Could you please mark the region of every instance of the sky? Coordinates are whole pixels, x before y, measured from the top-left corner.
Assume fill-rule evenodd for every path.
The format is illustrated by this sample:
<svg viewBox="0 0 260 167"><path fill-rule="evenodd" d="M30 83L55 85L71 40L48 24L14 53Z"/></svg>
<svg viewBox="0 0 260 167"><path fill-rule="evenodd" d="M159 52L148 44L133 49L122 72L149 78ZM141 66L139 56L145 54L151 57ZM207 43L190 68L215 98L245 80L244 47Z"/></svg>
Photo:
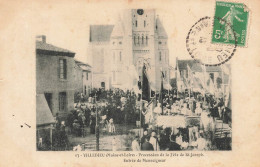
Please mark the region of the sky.
<svg viewBox="0 0 260 167"><path fill-rule="evenodd" d="M160 18L168 35L168 42L170 61L170 65L175 66L176 55L180 59L191 59L191 58L186 49L186 43L185 43L188 32L192 25L201 18L207 16L213 16L214 6L214 1L206 1L204 7L198 6L200 4L192 1L188 4L184 4L179 1L165 1L159 5L155 1L151 1L148 3L144 1L137 2L119 1L102 2L102 1L90 3L81 1L78 4L73 1L66 3L53 3L50 5L45 4L38 6L41 4L33 4L31 8L40 7L41 10L35 14L34 22L37 26L36 35L47 35L47 43L70 50L76 53L75 58L86 63L90 63L87 58L89 41L89 26L95 24L115 24L119 14L121 14L126 9L136 8L151 9L156 9L156 13Z"/></svg>

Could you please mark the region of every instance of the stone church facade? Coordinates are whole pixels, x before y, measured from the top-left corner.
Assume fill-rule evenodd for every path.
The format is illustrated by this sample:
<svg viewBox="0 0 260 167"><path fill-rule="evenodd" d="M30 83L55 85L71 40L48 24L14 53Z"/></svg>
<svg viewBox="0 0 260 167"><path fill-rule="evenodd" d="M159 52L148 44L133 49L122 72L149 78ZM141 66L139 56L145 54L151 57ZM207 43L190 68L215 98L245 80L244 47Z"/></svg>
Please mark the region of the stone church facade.
<svg viewBox="0 0 260 167"><path fill-rule="evenodd" d="M106 89L114 88L129 89L136 89L138 80L141 75L142 67L144 63L147 65L148 78L152 89L156 91L160 90L161 76L161 70L164 74L164 84L169 86L169 60L168 37L162 24L154 9L132 9L124 12L123 16L119 17L115 25L91 25L90 28L89 50L92 61L93 79L93 87L96 88L104 87Z"/></svg>

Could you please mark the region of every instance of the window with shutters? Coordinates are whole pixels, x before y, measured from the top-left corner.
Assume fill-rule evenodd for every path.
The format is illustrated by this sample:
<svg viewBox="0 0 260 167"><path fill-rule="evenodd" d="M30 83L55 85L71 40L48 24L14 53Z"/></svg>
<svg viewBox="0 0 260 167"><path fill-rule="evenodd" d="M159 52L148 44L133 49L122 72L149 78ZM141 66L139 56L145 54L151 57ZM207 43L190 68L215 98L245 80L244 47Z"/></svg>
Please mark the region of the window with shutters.
<svg viewBox="0 0 260 167"><path fill-rule="evenodd" d="M67 63L66 59L59 59L59 78L62 79L67 79Z"/></svg>
<svg viewBox="0 0 260 167"><path fill-rule="evenodd" d="M66 97L66 92L60 92L59 95L59 111L66 111L66 106L67 102L66 104L67 95Z"/></svg>

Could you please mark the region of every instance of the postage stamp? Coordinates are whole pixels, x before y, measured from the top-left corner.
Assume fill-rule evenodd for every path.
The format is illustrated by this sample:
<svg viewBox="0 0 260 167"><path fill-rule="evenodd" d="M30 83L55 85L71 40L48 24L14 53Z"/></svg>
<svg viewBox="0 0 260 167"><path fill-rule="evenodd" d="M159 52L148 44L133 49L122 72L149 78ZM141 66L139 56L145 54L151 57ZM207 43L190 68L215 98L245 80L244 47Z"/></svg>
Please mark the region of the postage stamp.
<svg viewBox="0 0 260 167"><path fill-rule="evenodd" d="M186 38L186 46L187 50L192 58L202 64L208 66L217 66L223 64L232 58L236 50L237 44L236 36L233 35L234 34L234 30L229 23L225 25L230 29L230 32L234 37L235 40L230 41L230 45L216 45L211 42L212 20L212 18L208 17L204 17L197 21L191 28ZM225 20L218 18L214 17L214 22L218 22L223 21L225 24ZM224 31L225 27L224 26L220 26L218 30L220 31Z"/></svg>
<svg viewBox="0 0 260 167"><path fill-rule="evenodd" d="M235 37L237 40L237 46L242 46L242 47L246 46L247 39L246 37L247 35L249 12L248 8L242 3L237 3L220 1L216 1L215 14L215 18L220 18L218 19L214 19L213 25L212 38L212 43L230 44L234 44ZM223 30L219 29L223 26ZM232 29L232 28L234 29L234 34Z"/></svg>

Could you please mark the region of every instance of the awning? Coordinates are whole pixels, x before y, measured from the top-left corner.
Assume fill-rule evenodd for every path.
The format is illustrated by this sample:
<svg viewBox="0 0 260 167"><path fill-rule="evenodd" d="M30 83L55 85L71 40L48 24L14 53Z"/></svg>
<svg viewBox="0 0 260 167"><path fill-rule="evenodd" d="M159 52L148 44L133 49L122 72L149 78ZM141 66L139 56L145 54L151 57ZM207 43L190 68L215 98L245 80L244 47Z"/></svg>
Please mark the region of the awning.
<svg viewBox="0 0 260 167"><path fill-rule="evenodd" d="M54 123L55 123L55 122L54 118L52 114L45 98L44 94L37 94L36 97L36 122L37 126L48 125Z"/></svg>

